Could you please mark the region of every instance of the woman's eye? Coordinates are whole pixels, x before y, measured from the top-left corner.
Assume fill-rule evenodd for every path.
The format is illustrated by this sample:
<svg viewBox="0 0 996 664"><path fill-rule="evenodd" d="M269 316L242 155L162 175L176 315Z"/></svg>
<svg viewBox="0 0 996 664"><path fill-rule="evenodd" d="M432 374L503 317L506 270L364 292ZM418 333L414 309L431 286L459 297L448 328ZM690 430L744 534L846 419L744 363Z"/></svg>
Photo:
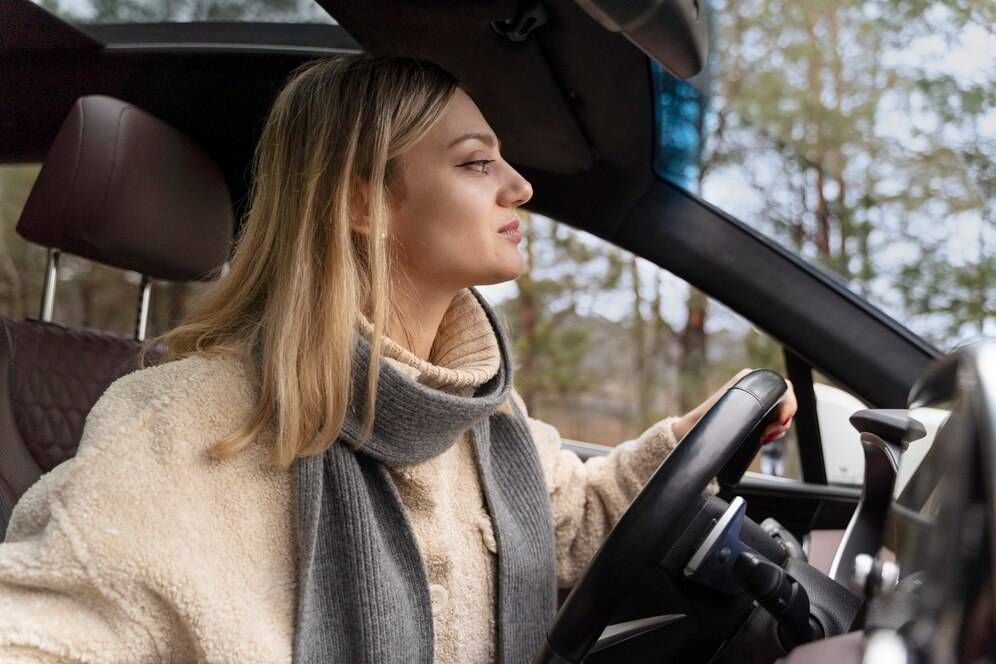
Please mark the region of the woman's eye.
<svg viewBox="0 0 996 664"><path fill-rule="evenodd" d="M483 160L474 160L461 165L470 168L482 174L488 174L488 167L494 160L485 159Z"/></svg>

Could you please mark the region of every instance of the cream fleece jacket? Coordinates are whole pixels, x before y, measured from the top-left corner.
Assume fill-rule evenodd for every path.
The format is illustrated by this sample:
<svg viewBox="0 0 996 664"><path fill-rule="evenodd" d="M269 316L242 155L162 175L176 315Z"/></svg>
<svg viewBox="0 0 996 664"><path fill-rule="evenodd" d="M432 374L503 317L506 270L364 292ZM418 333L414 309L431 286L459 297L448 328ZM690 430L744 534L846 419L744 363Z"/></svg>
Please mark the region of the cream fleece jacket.
<svg viewBox="0 0 996 664"><path fill-rule="evenodd" d="M209 460L204 452L219 438L235 429L252 409L252 379L244 364L229 358L196 356L131 373L112 384L89 413L78 454L42 477L16 504L0 554L0 662L241 662L290 663L296 590L292 473L272 469L267 462L269 441L264 435L237 456L222 462ZM451 664L493 661L495 643L495 545L467 436L440 457L392 472L424 560L430 585L437 662ZM554 426L528 418L549 490L555 528L558 583L570 586L629 503L675 444L669 417L605 456L584 461L563 447ZM482 309L468 289L457 296L444 319L427 363L385 337L385 359L426 385L467 394L496 373L498 366L497 343ZM361 331L369 336L370 324L361 320Z"/></svg>

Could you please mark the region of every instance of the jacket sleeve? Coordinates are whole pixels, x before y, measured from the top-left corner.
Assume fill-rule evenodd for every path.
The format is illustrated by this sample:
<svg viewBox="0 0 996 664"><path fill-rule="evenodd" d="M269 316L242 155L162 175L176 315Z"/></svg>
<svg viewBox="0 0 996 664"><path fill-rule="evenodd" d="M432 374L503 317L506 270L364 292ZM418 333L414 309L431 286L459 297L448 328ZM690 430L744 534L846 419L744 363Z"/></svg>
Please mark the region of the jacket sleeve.
<svg viewBox="0 0 996 664"><path fill-rule="evenodd" d="M291 662L296 590L292 475L272 465L269 432L223 462L208 454L214 443L237 428L253 410L254 387L248 370L240 358L209 358L194 356L139 370L114 381L88 414L77 455L40 479L17 503L0 554L0 662L26 660L109 664L157 662L239 662L245 664Z"/></svg>
<svg viewBox="0 0 996 664"><path fill-rule="evenodd" d="M555 546L558 584L562 589L573 585L606 536L654 472L677 445L671 426L678 418L668 417L652 425L637 438L614 447L609 454L582 461L576 453L563 447L560 434L552 425L530 417L520 396L513 390L512 399L526 416L540 459L550 497L555 531ZM715 494L717 488L714 482L708 489Z"/></svg>
<svg viewBox="0 0 996 664"><path fill-rule="evenodd" d="M135 662L158 661L155 650L138 616L128 613L113 583L101 576L100 561L91 558L85 533L73 523L71 510L60 495L73 473L73 460L68 460L37 482L17 504L5 542L0 547L0 662Z"/></svg>
<svg viewBox="0 0 996 664"><path fill-rule="evenodd" d="M100 449L105 430L91 426L94 414L103 408L99 401L91 414L77 455L46 474L25 493L14 508L4 544L0 544L0 662L112 663L161 661L162 654L146 625L141 606L124 599L130 591L121 578L109 572L111 561L92 545L92 536L97 532L114 539L116 507L112 504L97 505L87 501L95 495L109 496L91 471L95 461L114 463ZM130 445L143 446L138 428L122 428L112 433L127 437ZM127 527L119 538L127 546Z"/></svg>

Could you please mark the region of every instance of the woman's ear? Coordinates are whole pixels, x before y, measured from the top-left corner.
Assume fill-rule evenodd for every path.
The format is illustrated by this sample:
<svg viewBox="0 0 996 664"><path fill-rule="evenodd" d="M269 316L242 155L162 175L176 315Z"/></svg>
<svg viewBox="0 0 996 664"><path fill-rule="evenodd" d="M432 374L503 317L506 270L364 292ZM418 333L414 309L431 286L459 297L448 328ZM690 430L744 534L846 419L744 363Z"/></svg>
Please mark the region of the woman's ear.
<svg viewBox="0 0 996 664"><path fill-rule="evenodd" d="M369 184L364 181L358 181L351 190L349 216L351 229L361 235L365 236L369 235L370 231L369 198Z"/></svg>

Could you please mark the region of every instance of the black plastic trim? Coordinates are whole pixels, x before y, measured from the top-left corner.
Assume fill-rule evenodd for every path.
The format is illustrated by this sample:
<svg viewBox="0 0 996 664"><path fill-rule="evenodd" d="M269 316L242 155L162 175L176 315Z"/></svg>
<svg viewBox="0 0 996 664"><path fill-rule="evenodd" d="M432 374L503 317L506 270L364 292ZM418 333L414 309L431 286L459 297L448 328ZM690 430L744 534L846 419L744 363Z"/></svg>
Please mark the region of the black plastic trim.
<svg viewBox="0 0 996 664"><path fill-rule="evenodd" d="M794 422L798 442L802 475L803 481L819 484L827 484L827 478L821 433L818 420L817 405L812 376L812 369L808 363L791 350L784 348L784 355L787 377L793 384L798 406Z"/></svg>
<svg viewBox="0 0 996 664"><path fill-rule="evenodd" d="M743 478L739 484L731 488L735 492L749 492L756 495L774 495L786 497L792 497L796 496L809 498L852 501L856 504L861 495L861 488L856 486L846 486L823 484L818 484L774 478L770 479L749 475Z"/></svg>
<svg viewBox="0 0 996 664"><path fill-rule="evenodd" d="M187 22L183 23L149 23L85 24L77 27L83 32L112 50L154 50L158 51L199 50L243 52L247 50L261 52L286 51L322 54L330 52L345 53L360 53L364 49L343 27L336 25L288 23L230 22Z"/></svg>

